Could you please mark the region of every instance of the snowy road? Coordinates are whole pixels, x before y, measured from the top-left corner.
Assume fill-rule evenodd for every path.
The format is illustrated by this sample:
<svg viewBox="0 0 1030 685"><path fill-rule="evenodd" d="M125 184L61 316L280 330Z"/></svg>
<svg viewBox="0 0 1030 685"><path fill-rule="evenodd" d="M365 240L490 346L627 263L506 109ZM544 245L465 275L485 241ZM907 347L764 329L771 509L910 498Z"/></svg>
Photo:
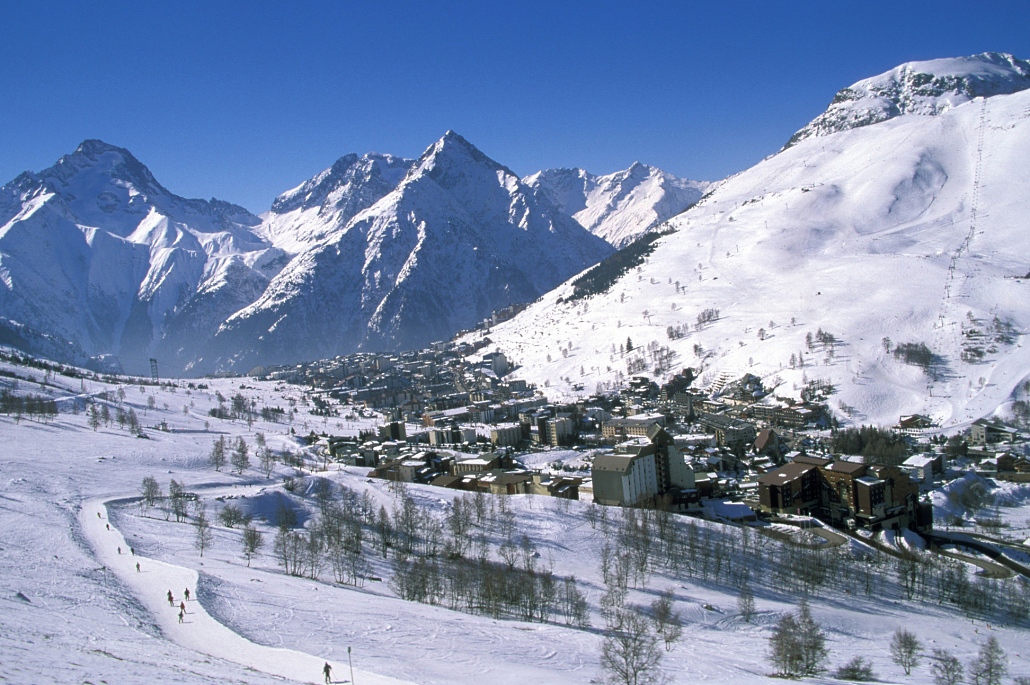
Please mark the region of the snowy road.
<svg viewBox="0 0 1030 685"><path fill-rule="evenodd" d="M178 623L178 608L185 588L196 588L198 575L194 570L131 554L128 544L118 529L110 525L106 504L118 500L107 497L92 499L85 503L79 513L79 520L84 534L100 563L114 572L121 581L135 593L142 604L150 611L164 636L183 647L240 664L249 668L296 682L307 683L323 683L322 669L326 660L300 651L259 645L237 634L211 617L194 595L188 603L183 623ZM355 669L355 681L375 685L392 685L407 682L361 671ZM335 682L349 682L348 664L332 663ZM174 606L169 605L166 594L170 591L174 594Z"/></svg>

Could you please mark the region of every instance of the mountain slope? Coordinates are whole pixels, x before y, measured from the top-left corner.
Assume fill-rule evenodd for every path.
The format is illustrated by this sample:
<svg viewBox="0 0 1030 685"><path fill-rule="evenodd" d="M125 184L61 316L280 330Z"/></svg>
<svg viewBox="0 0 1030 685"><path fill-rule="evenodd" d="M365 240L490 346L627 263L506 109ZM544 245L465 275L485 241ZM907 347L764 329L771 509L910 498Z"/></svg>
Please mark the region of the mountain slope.
<svg viewBox="0 0 1030 685"><path fill-rule="evenodd" d="M893 424L900 414L923 412L953 426L995 411L1030 372L1030 350L1021 343L1030 323L1030 282L1022 278L1030 269L1024 218L1030 211L1030 173L1024 161L1030 150L1030 90L962 103L934 117L902 115L877 124L804 140L723 183L695 207L669 223L677 232L659 239L647 262L623 275L607 293L569 302L573 288L569 282L491 333L491 339L523 366L521 374L557 395L590 392L642 368L652 374L664 356L647 350L668 347L660 377L685 366L703 366L702 387L722 374L760 373L782 395L797 397L807 381L828 380L837 390L830 403L857 421ZM929 370L894 355L899 344L926 345L932 356ZM835 338L833 345L818 342L819 329ZM624 355L628 337L637 350Z"/></svg>
<svg viewBox="0 0 1030 685"><path fill-rule="evenodd" d="M367 208L397 187L414 162L389 155L369 153L359 157L355 154L349 154L339 159L333 166L297 187L276 198L260 229L260 233L275 245L292 254L297 254L311 247L337 229L341 229L359 212Z"/></svg>
<svg viewBox="0 0 1030 685"><path fill-rule="evenodd" d="M314 248L298 255L271 283L262 297L224 323L214 340L213 356L202 362L245 370L256 364L317 358L355 349L401 349L422 346L473 325L494 310L512 303L529 301L611 253L612 249L559 211L546 197L523 184L513 172L491 160L460 136L451 131L422 155L395 189L326 235Z"/></svg>
<svg viewBox="0 0 1030 685"><path fill-rule="evenodd" d="M886 73L860 81L838 92L826 111L795 134L788 143L787 147L807 138L873 124L906 114L937 115L974 98L1014 93L1030 87L1030 63L1005 53L984 53L972 56L905 63Z"/></svg>
<svg viewBox="0 0 1030 685"><path fill-rule="evenodd" d="M635 162L629 169L600 177L579 169L554 169L539 172L523 179L527 186L540 190L564 212L576 220L588 230L618 248L624 246L640 235L683 211L699 200L711 184L707 182L679 179L656 168Z"/></svg>
<svg viewBox="0 0 1030 685"><path fill-rule="evenodd" d="M242 208L222 201L187 200L170 193L126 150L91 139L40 174L25 173L0 189L0 315L77 344L89 355L116 353L129 369L143 370L147 358L161 350L164 357L176 357L178 350L162 347L166 330L175 323L184 308L201 289L229 295L209 298L202 318L220 322L234 311L233 294L247 289L247 284L266 283L282 253L253 233L261 221Z"/></svg>

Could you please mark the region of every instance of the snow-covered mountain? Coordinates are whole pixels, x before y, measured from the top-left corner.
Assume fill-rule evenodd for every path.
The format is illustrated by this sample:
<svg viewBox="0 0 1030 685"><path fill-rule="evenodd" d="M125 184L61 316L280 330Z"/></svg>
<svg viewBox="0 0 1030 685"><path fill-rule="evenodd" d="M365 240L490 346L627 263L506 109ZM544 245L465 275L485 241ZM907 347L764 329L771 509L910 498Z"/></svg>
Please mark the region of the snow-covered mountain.
<svg viewBox="0 0 1030 685"><path fill-rule="evenodd" d="M788 143L788 147L809 137L825 135L849 129L873 124L906 114L937 115L974 98L1014 93L1030 87L1030 63L1005 53L984 53L972 56L905 63L883 74L860 81L838 92L826 111L796 133Z"/></svg>
<svg viewBox="0 0 1030 685"><path fill-rule="evenodd" d="M169 193L129 151L91 140L40 174L26 172L0 190L0 317L11 342L47 340L46 349L67 349L71 357L114 355L134 373L148 370L147 359L157 357L163 370L197 373L228 369L247 370L252 363L280 363L369 349L409 347L448 337L500 307L532 299L611 253L612 248L560 211L540 189L524 185L513 172L489 159L457 134L449 133L416 161L381 154L347 155L319 175L278 197L262 220L238 206L219 201L188 200Z"/></svg>
<svg viewBox="0 0 1030 685"><path fill-rule="evenodd" d="M782 395L798 397L806 382L825 379L837 389L829 402L856 421L894 423L900 414L925 413L951 426L991 413L1030 375L1030 347L1023 342L1030 323L1030 240L1024 223L1030 207L1030 90L960 102L932 117L905 113L879 123L807 138L722 183L694 207L668 223L676 231L657 240L654 251L628 270L604 293L577 299L571 280L490 334L491 339L523 366L520 374L556 395L587 393L640 370L661 378L685 366L703 367L701 386L747 372L759 374ZM946 61L956 82L973 83L983 74L985 58ZM929 360L926 370L915 363Z"/></svg>
<svg viewBox="0 0 1030 685"><path fill-rule="evenodd" d="M0 317L71 342L89 355L116 354L128 370L144 370L149 357L157 355L174 365L197 334L209 337L225 318L258 296L283 263L282 252L254 233L261 221L241 207L217 200L188 200L169 193L129 151L90 139L42 173L24 173L0 190Z"/></svg>
<svg viewBox="0 0 1030 685"><path fill-rule="evenodd" d="M504 305L533 300L566 279L612 253L612 248L560 211L544 194L524 184L514 173L489 158L456 133L448 132L414 163L397 187L343 223L326 222L321 242L294 258L257 301L231 317L216 334L212 355L202 363L244 369L267 362L320 358L355 349L402 349L426 345L468 327ZM314 182L284 197L294 199Z"/></svg>
<svg viewBox="0 0 1030 685"><path fill-rule="evenodd" d="M359 212L369 207L397 187L414 162L389 155L369 153L359 157L353 153L340 158L333 166L300 185L276 198L261 227L259 232L275 245L293 254L298 254L313 246L332 232L343 227Z"/></svg>
<svg viewBox="0 0 1030 685"><path fill-rule="evenodd" d="M628 169L607 175L597 176L581 169L552 169L539 172L522 179L527 185L542 192L564 212L573 218L591 232L616 247L623 247L641 234L654 228L668 219L680 213L699 200L710 186L709 182L680 179L659 169L637 162Z"/></svg>

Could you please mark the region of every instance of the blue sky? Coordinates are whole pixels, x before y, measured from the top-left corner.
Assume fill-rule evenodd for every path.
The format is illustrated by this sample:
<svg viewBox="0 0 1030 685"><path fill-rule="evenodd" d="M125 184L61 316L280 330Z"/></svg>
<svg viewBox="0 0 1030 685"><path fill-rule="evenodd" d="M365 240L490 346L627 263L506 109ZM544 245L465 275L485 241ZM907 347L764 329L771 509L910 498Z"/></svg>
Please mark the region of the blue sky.
<svg viewBox="0 0 1030 685"><path fill-rule="evenodd" d="M347 152L377 151L415 157L450 128L456 130L493 158L523 175L545 168L575 166L606 174L642 160L683 177L714 180L747 168L777 149L799 128L823 110L838 89L907 61L999 50L1030 59L1030 2L872 0L672 2L435 2L158 2L15 1L0 3L0 184L27 169L42 170L89 137L128 148L173 192L190 197L220 197L262 213L277 194L307 179Z"/></svg>

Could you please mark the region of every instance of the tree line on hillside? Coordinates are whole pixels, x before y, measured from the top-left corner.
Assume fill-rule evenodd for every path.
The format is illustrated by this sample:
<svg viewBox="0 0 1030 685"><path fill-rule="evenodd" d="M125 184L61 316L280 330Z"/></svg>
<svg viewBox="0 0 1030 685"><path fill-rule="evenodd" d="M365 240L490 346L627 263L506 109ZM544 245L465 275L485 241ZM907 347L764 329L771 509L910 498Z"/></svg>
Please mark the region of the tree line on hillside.
<svg viewBox="0 0 1030 685"><path fill-rule="evenodd" d="M31 420L49 424L58 414L58 408L55 400L46 396L30 394L26 395L17 395L7 388L2 388L0 392L0 413L13 417L18 423L24 415Z"/></svg>

